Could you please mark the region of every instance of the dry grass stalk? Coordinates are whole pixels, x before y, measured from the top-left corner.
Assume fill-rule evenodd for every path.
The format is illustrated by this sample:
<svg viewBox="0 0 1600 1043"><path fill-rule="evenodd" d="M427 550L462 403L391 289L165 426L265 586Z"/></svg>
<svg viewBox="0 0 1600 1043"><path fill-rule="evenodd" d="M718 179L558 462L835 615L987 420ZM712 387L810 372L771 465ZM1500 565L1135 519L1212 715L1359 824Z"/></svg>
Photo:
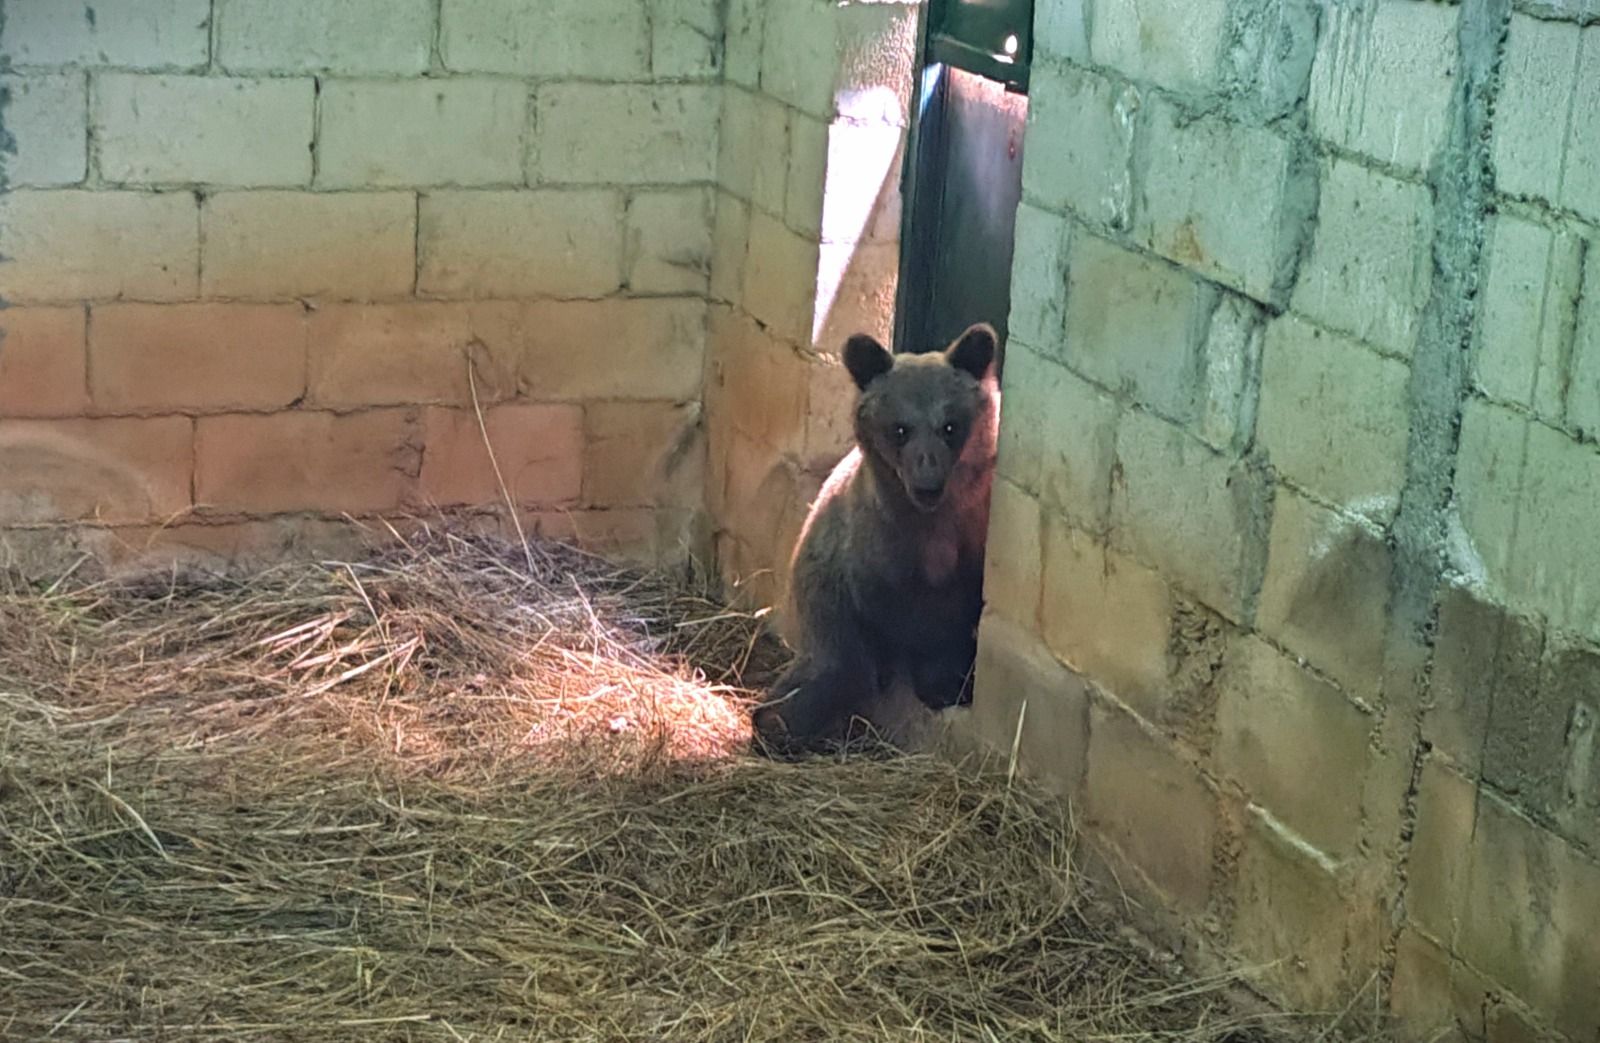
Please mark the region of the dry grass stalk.
<svg viewBox="0 0 1600 1043"><path fill-rule="evenodd" d="M1049 806L1004 775L975 777L929 758L846 758L794 766L746 757L748 681L776 662L758 621L666 580L544 543L517 547L432 534L359 562L286 566L247 578L175 576L41 588L9 578L0 605L0 1038L36 1040L1103 1040L1244 1041L1259 1035L1221 1001L1222 982L1176 981L1079 910L1067 828Z"/></svg>

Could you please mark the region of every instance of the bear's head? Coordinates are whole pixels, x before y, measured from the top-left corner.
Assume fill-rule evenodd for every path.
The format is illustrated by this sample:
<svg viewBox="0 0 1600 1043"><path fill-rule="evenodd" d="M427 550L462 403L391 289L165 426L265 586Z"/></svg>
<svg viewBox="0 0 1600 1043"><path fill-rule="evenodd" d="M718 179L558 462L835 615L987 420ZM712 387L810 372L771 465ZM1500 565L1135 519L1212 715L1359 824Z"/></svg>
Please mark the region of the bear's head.
<svg viewBox="0 0 1600 1043"><path fill-rule="evenodd" d="M949 479L975 427L990 420L993 390L988 379L997 348L997 336L991 325L980 323L970 327L942 352L893 355L873 337L860 333L849 338L843 348L843 362L860 390L855 417L855 434L860 448L878 473L892 472L909 503L922 512L933 512L943 503Z"/></svg>

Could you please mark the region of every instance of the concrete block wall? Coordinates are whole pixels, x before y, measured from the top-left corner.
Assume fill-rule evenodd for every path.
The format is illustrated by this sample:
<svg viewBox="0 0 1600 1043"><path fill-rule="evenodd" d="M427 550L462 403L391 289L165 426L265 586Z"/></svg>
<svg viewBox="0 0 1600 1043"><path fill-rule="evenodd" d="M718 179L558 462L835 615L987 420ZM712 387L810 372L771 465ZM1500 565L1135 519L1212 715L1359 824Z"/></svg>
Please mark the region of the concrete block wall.
<svg viewBox="0 0 1600 1043"><path fill-rule="evenodd" d="M1414 1039L1600 1041L1600 527L1600 276L1600 11L1591 4L1482 0L1039 0L986 608L972 727L1075 801L1099 862L1196 956L1263 966L1262 985L1298 1007L1392 1013Z"/></svg>
<svg viewBox="0 0 1600 1043"><path fill-rule="evenodd" d="M723 577L751 603L782 607L787 559L810 503L827 474L850 446L854 389L839 360L839 348L858 329L890 341L898 268L899 190L920 11L916 2L865 2L732 0L728 7L726 71L717 171L706 404L709 444L707 496L715 533L716 558Z"/></svg>
<svg viewBox="0 0 1600 1043"><path fill-rule="evenodd" d="M658 557L704 549L702 397L723 69L722 6L715 0L128 0L102 4L8 0L0 33L4 194L0 198L0 328L0 524L12 552L134 554L158 542L228 556L331 541L336 519L493 508L502 497L472 402L474 386L502 476L531 527Z"/></svg>

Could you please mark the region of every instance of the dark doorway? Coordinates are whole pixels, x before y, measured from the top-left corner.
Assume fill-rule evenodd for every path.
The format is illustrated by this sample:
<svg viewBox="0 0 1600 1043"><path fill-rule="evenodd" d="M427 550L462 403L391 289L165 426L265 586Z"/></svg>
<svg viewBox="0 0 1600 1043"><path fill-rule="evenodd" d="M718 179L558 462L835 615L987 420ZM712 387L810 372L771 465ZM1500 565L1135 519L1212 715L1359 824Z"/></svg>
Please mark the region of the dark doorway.
<svg viewBox="0 0 1600 1043"><path fill-rule="evenodd" d="M1006 338L1015 216L1020 202L1028 68L1031 55L1032 0L934 0L929 10L903 186L905 205L895 329L896 350L922 351L943 347L973 321L989 321Z"/></svg>

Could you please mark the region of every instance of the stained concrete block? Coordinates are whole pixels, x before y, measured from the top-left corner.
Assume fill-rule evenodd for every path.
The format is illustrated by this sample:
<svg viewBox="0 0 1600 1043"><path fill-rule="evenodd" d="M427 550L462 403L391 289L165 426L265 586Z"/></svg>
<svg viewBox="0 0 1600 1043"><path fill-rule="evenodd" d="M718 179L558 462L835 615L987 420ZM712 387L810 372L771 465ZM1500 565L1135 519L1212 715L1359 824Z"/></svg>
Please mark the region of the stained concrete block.
<svg viewBox="0 0 1600 1043"><path fill-rule="evenodd" d="M41 419L0 419L0 524L34 524L63 521L104 524L167 523L190 509L194 475L193 422L185 415L143 418Z"/></svg>
<svg viewBox="0 0 1600 1043"><path fill-rule="evenodd" d="M1469 402L1464 411L1456 488L1462 526L1485 582L1517 609L1545 615L1553 625L1600 641L1600 530L1593 521L1600 509L1600 452L1591 445L1577 443L1563 433L1489 403Z"/></svg>
<svg viewBox="0 0 1600 1043"><path fill-rule="evenodd" d="M651 45L648 13L643 0L441 0L439 46L445 68L455 72L484 72L550 78L580 77L597 81L642 80L650 73Z"/></svg>
<svg viewBox="0 0 1600 1043"><path fill-rule="evenodd" d="M759 86L763 29L767 4L762 0L729 0L727 5L725 37L725 74L727 82L754 90Z"/></svg>
<svg viewBox="0 0 1600 1043"><path fill-rule="evenodd" d="M1468 772L1479 772L1492 707L1505 692L1508 703L1518 701L1514 693L1523 692L1522 699L1536 698L1541 682L1541 659L1544 641L1541 629L1532 621L1486 599L1483 594L1466 586L1450 585L1442 592L1429 699L1431 705L1423 721L1423 735L1437 748Z"/></svg>
<svg viewBox="0 0 1600 1043"><path fill-rule="evenodd" d="M1281 302L1286 288L1286 277L1306 231L1315 196L1315 177L1296 157L1288 141L1265 129L1244 126L1216 117L1189 118L1173 105L1155 100L1149 106L1145 170L1134 233L1144 246L1206 277L1261 301Z"/></svg>
<svg viewBox="0 0 1600 1043"><path fill-rule="evenodd" d="M6 156L5 179L7 187L55 186L77 184L84 179L87 169L87 76L79 72L28 76L0 75L0 96L5 97L5 130L13 137L14 151Z"/></svg>
<svg viewBox="0 0 1600 1043"><path fill-rule="evenodd" d="M1563 164L1560 199L1562 205L1577 212L1590 221L1600 221L1600 27L1590 26L1583 31L1571 103L1571 123Z"/></svg>
<svg viewBox="0 0 1600 1043"><path fill-rule="evenodd" d="M327 193L278 191L224 192L205 198L201 215L204 242L201 288L206 295L227 298L287 300L305 296L368 300L409 295L415 281L416 200L409 192Z"/></svg>
<svg viewBox="0 0 1600 1043"><path fill-rule="evenodd" d="M719 0L648 0L651 32L651 75L657 80L714 80L722 68L723 54L723 9L727 5Z"/></svg>
<svg viewBox="0 0 1600 1043"><path fill-rule="evenodd" d="M1241 618L1247 593L1245 558L1262 531L1270 489L1264 475L1245 462L1220 455L1177 427L1137 410L1122 416L1117 432L1111 510L1111 529L1115 544L1156 568L1178 586L1228 618Z"/></svg>
<svg viewBox="0 0 1600 1043"><path fill-rule="evenodd" d="M1589 441L1600 439L1600 264L1585 264L1585 274L1571 355L1570 372L1566 390L1565 417Z"/></svg>
<svg viewBox="0 0 1600 1043"><path fill-rule="evenodd" d="M712 194L708 188L692 187L633 193L627 204L625 259L626 282L632 292L643 294L706 294L712 263Z"/></svg>
<svg viewBox="0 0 1600 1043"><path fill-rule="evenodd" d="M1007 346L998 465L999 471L1038 495L1045 506L1095 533L1105 528L1117 410L1111 399L1054 361L1044 358L1022 341L1013 340Z"/></svg>
<svg viewBox="0 0 1600 1043"><path fill-rule="evenodd" d="M1558 838L1528 821L1491 793L1482 797L1470 847L1467 886L1455 948L1461 957L1537 1009L1549 1012L1555 1027L1575 1040L1600 1034L1600 1004L1595 1003L1594 981L1600 980L1600 934L1594 930L1593 910L1600 907L1600 865Z"/></svg>
<svg viewBox="0 0 1600 1043"><path fill-rule="evenodd" d="M1228 0L1127 0L1096 6L1090 29L1090 53L1097 64L1110 67L1132 79L1146 80L1168 88L1185 91L1208 91L1218 85L1228 14Z"/></svg>
<svg viewBox="0 0 1600 1043"><path fill-rule="evenodd" d="M1058 0L1036 6L1033 30L1036 63L1042 57L1059 58L1085 66L1089 61L1088 0Z"/></svg>
<svg viewBox="0 0 1600 1043"><path fill-rule="evenodd" d="M598 298L616 291L623 282L624 202L621 193L606 189L450 190L424 194L419 203L417 290L421 295L457 298L529 297Z"/></svg>
<svg viewBox="0 0 1600 1043"><path fill-rule="evenodd" d="M1495 104L1493 155L1497 187L1510 194L1556 200L1561 193L1562 156L1573 101L1574 79L1583 34L1576 25L1549 21L1518 13L1512 15L1500 71L1500 89Z"/></svg>
<svg viewBox="0 0 1600 1043"><path fill-rule="evenodd" d="M1119 389L1160 415L1183 424L1195 418L1201 367L1200 349L1216 299L1215 290L1173 265L1132 252L1091 234L1075 236L1069 255L1065 331L1061 359L1070 366L1106 386Z"/></svg>
<svg viewBox="0 0 1600 1043"><path fill-rule="evenodd" d="M229 72L328 72L351 75L415 76L427 70L434 37L436 3L431 0L340 0L335 4L318 0L218 0L217 62Z"/></svg>
<svg viewBox="0 0 1600 1043"><path fill-rule="evenodd" d="M1392 2L1364 8L1334 4L1327 8L1312 75L1309 107L1312 131L1325 140L1383 163L1419 172L1426 171L1446 138L1448 111L1457 71L1457 31L1460 7L1417 2Z"/></svg>
<svg viewBox="0 0 1600 1043"><path fill-rule="evenodd" d="M1089 735L1089 700L1086 683L1055 660L1032 630L996 616L986 615L980 627L973 707L974 723L984 743L1001 756L1008 756L1022 726L1017 751L1019 768L1052 790L1068 797L1076 797L1087 767Z"/></svg>
<svg viewBox="0 0 1600 1043"><path fill-rule="evenodd" d="M521 185L526 157L529 100L526 85L507 79L452 77L403 81L325 81L321 90L317 182L320 188L360 188L407 186Z"/></svg>
<svg viewBox="0 0 1600 1043"><path fill-rule="evenodd" d="M711 300L731 304L743 299L743 280L750 214L749 204L720 189L715 196L715 212L712 233L712 260L709 283L709 291Z"/></svg>
<svg viewBox="0 0 1600 1043"><path fill-rule="evenodd" d="M820 244L789 229L779 220L753 209L749 225L749 245L745 265L745 308L777 336L796 344L811 345L815 314L819 266L821 261Z"/></svg>
<svg viewBox="0 0 1600 1043"><path fill-rule="evenodd" d="M1360 838L1362 789L1368 766L1368 737L1373 721L1345 695L1257 637L1231 643L1221 672L1217 717L1216 770L1239 781L1253 800L1318 850L1336 859L1353 854Z"/></svg>
<svg viewBox="0 0 1600 1043"><path fill-rule="evenodd" d="M1318 0L1271 0L1260 4L1230 4L1229 23L1225 31L1224 86L1251 117L1268 121L1289 115L1307 99L1324 7Z"/></svg>
<svg viewBox="0 0 1600 1043"><path fill-rule="evenodd" d="M1345 941L1353 911L1343 896L1331 865L1307 852L1298 838L1286 833L1267 815L1247 815L1233 898L1232 941L1250 962L1266 966L1263 975L1299 1009L1332 1010L1344 994Z"/></svg>
<svg viewBox="0 0 1600 1043"><path fill-rule="evenodd" d="M1541 683L1534 685L1501 683L1491 706L1482 763L1483 778L1538 821L1575 842L1600 850L1600 654L1578 642L1553 640L1547 645Z"/></svg>
<svg viewBox="0 0 1600 1043"><path fill-rule="evenodd" d="M73 417L82 415L88 406L86 338L87 310L81 306L30 308L9 307L0 312L0 418L37 417Z"/></svg>
<svg viewBox="0 0 1600 1043"><path fill-rule="evenodd" d="M917 7L895 3L813 5L801 3L768 4L764 19L760 85L765 92L800 111L829 121L836 115L864 122L905 124L910 101L917 36Z"/></svg>
<svg viewBox="0 0 1600 1043"><path fill-rule="evenodd" d="M1432 204L1427 188L1394 179L1343 160L1334 160L1325 167L1315 236L1292 301L1295 311L1335 329L1353 335L1402 358L1412 353L1422 310L1431 285Z"/></svg>
<svg viewBox="0 0 1600 1043"><path fill-rule="evenodd" d="M1258 428L1260 442L1278 471L1308 490L1351 511L1382 521L1394 513L1403 482L1409 425L1407 392L1410 375L1407 365L1380 356L1351 339L1321 330L1290 315L1269 324L1265 335Z"/></svg>
<svg viewBox="0 0 1600 1043"><path fill-rule="evenodd" d="M717 175L720 185L736 197L776 218L783 218L786 202L789 161L789 113L782 104L766 96L734 88L726 88L722 102Z"/></svg>
<svg viewBox="0 0 1600 1043"><path fill-rule="evenodd" d="M1495 216L1489 235L1486 270L1479 322L1475 333L1474 372L1477 385L1489 396L1523 406L1557 422L1562 415L1565 359L1574 332L1582 259L1582 241L1575 236L1505 214Z"/></svg>
<svg viewBox="0 0 1600 1043"><path fill-rule="evenodd" d="M1169 744L1146 731L1130 714L1096 699L1090 703L1088 766L1084 792L1084 826L1113 845L1124 860L1166 898L1171 911L1181 915L1196 915L1206 907L1212 892L1212 871L1218 819L1217 801L1194 766Z"/></svg>
<svg viewBox="0 0 1600 1043"><path fill-rule="evenodd" d="M1401 1038L1406 1043L1463 1043L1462 1039L1449 1035L1455 1026L1449 953L1430 938L1411 927L1405 927L1399 934L1396 942L1395 967L1388 997L1388 1011L1405 1024Z"/></svg>
<svg viewBox="0 0 1600 1043"><path fill-rule="evenodd" d="M1068 245L1071 232L1070 223L1060 215L1024 202L1016 214L1011 281L1011 308L1008 324L1008 335L1034 345L1053 357L1059 358L1064 327Z"/></svg>
<svg viewBox="0 0 1600 1043"><path fill-rule="evenodd" d="M55 0L11 0L6 5L4 30L0 35L0 57L16 66L106 65L132 69L169 70L198 68L207 62L209 48L211 0L133 0L96 6L94 18L86 17L84 6Z"/></svg>
<svg viewBox="0 0 1600 1043"><path fill-rule="evenodd" d="M1151 723L1162 724L1173 665L1168 651L1174 606L1172 594L1160 575L1107 548L1094 537L1052 516L1044 522L1043 591L1040 613L1042 635L1051 651L1072 669L1119 698Z"/></svg>
<svg viewBox="0 0 1600 1043"><path fill-rule="evenodd" d="M1388 600L1393 563L1384 535L1371 523L1332 512L1288 490L1279 490L1274 502L1271 542L1257 618L1259 630L1306 660L1359 698L1377 698L1382 676Z"/></svg>
<svg viewBox="0 0 1600 1043"><path fill-rule="evenodd" d="M1210 316L1200 360L1203 371L1199 393L1199 414L1195 424L1197 432L1206 443L1221 452L1233 451L1248 443L1254 433L1258 396L1261 349L1265 319L1262 310L1247 299L1230 294L1221 294Z"/></svg>
<svg viewBox="0 0 1600 1043"><path fill-rule="evenodd" d="M1070 211L1095 224L1121 229L1129 223L1132 200L1132 154L1139 95L1131 88L1117 88L1104 76L1049 62L1039 62L1031 72L1027 140L1023 164L1024 197L1054 210Z"/></svg>

